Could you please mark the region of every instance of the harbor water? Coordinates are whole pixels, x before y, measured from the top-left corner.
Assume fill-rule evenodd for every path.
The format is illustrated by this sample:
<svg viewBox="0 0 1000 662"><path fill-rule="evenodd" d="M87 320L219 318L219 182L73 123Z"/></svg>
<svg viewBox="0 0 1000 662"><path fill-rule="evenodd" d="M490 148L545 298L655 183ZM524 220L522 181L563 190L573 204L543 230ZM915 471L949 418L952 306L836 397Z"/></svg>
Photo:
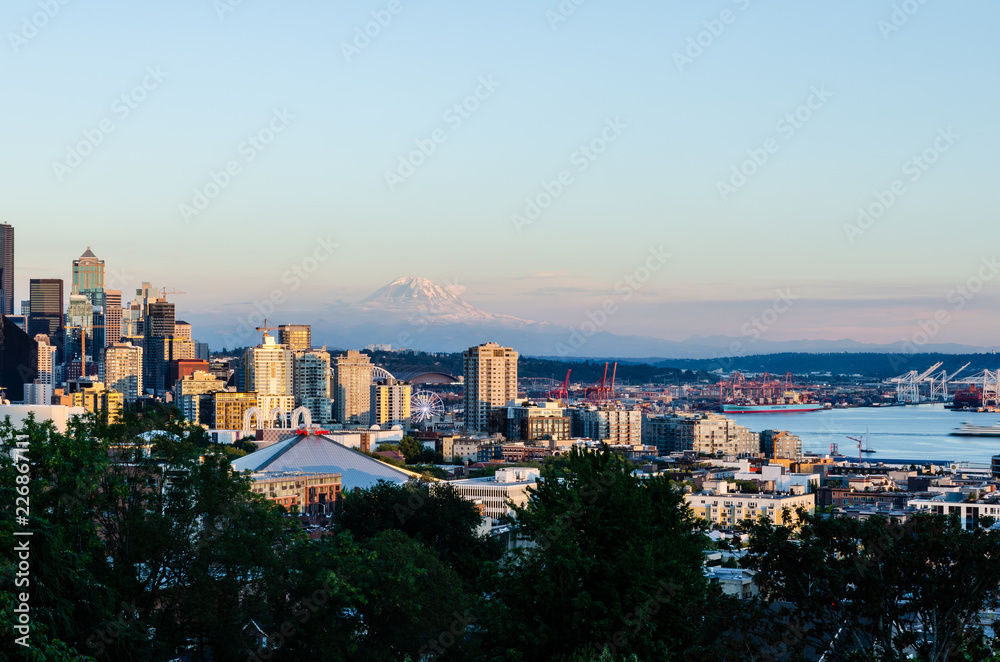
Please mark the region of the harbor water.
<svg viewBox="0 0 1000 662"><path fill-rule="evenodd" d="M1000 422L1000 413L956 411L945 409L941 403L911 406L869 407L837 409L800 413L748 414L728 415L742 425L756 432L767 429L786 430L801 438L803 451L822 455L829 454L831 442L838 444L840 453L856 460L858 456L857 444L846 437L865 437L866 445L877 452L862 454L862 462L871 462L904 460L937 461L948 464L967 462L974 466L989 465L992 455L1000 454L1000 437L966 437L950 436L963 422L992 427Z"/></svg>

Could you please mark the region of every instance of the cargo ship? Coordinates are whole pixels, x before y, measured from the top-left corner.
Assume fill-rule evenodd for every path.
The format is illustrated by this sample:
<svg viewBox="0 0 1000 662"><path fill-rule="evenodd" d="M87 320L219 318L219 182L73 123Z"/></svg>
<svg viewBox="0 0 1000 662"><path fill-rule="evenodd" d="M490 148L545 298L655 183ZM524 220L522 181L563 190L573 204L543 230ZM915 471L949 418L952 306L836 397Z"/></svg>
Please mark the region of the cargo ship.
<svg viewBox="0 0 1000 662"><path fill-rule="evenodd" d="M735 414L758 413L795 413L822 410L833 406L828 403L820 403L807 394L802 393L792 387L793 377L789 372L784 379L774 379L766 372L757 380L749 380L742 374L736 371L730 379L721 381L719 387L721 408L724 413Z"/></svg>
<svg viewBox="0 0 1000 662"><path fill-rule="evenodd" d="M724 413L738 414L753 413L789 413L815 411L825 409L824 405L817 402L812 403L770 404L756 404L748 403L744 404L736 403L723 403L722 408Z"/></svg>

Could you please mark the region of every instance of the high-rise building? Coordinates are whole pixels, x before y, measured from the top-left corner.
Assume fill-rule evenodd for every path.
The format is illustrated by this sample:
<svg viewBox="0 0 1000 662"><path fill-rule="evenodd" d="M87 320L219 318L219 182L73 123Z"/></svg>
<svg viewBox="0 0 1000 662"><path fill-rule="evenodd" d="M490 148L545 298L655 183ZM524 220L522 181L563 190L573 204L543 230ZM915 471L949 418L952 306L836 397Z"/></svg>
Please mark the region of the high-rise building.
<svg viewBox="0 0 1000 662"><path fill-rule="evenodd" d="M174 336L178 338L183 338L187 340L192 340L192 325L186 322L179 320L175 322L175 327Z"/></svg>
<svg viewBox="0 0 1000 662"><path fill-rule="evenodd" d="M0 224L0 314L7 315L14 315L14 229L10 224Z"/></svg>
<svg viewBox="0 0 1000 662"><path fill-rule="evenodd" d="M63 283L62 279L32 279L29 281L30 313L28 320L28 336L40 334L48 335L51 343L57 347L57 361L62 364L65 360L65 347Z"/></svg>
<svg viewBox="0 0 1000 662"><path fill-rule="evenodd" d="M293 387L296 407L303 406L309 410L313 421L323 424L332 422L332 404L330 396L330 354L324 349L293 352L294 369L293 374Z"/></svg>
<svg viewBox="0 0 1000 662"><path fill-rule="evenodd" d="M144 383L146 388L152 388L156 396L168 388L166 383L171 352L168 339L173 337L175 329L175 304L159 299L148 303L143 317L144 343Z"/></svg>
<svg viewBox="0 0 1000 662"><path fill-rule="evenodd" d="M88 364L94 362L94 307L87 295L79 294L70 294L65 324L67 333L66 361L80 361L84 356L84 349L86 354L86 360Z"/></svg>
<svg viewBox="0 0 1000 662"><path fill-rule="evenodd" d="M303 351L307 351L312 348L311 339L311 325L283 325L278 328L278 343L286 345L292 352Z"/></svg>
<svg viewBox="0 0 1000 662"><path fill-rule="evenodd" d="M517 368L518 354L515 350L490 342L471 348L463 353L465 427L469 431L488 431L491 412L517 398Z"/></svg>
<svg viewBox="0 0 1000 662"><path fill-rule="evenodd" d="M412 392L412 386L404 381L393 379L386 379L371 385L371 412L370 423L380 425L384 430L387 426L400 425L405 425L409 420L411 412L410 407Z"/></svg>
<svg viewBox="0 0 1000 662"><path fill-rule="evenodd" d="M121 290L106 290L104 295L105 301L104 321L105 327L105 345L109 346L115 343L120 343L122 336L122 319L123 315Z"/></svg>
<svg viewBox="0 0 1000 662"><path fill-rule="evenodd" d="M747 457L757 455L760 451L760 435L719 414L676 412L657 416L647 416L643 423L643 442L649 445L656 445L660 454L664 455L674 452L693 451L707 455L740 456Z"/></svg>
<svg viewBox="0 0 1000 662"><path fill-rule="evenodd" d="M640 445L642 441L642 412L638 410L623 409L612 406L581 406L572 408L570 412L572 421L572 433L574 437L583 437L614 444Z"/></svg>
<svg viewBox="0 0 1000 662"><path fill-rule="evenodd" d="M34 383L38 376L38 351L36 341L22 330L5 316L0 316L1 321L0 328L0 388L5 390L7 398L13 402L18 402L24 400L25 385Z"/></svg>
<svg viewBox="0 0 1000 662"><path fill-rule="evenodd" d="M331 388L333 400L334 419L342 423L351 424L369 425L371 409L370 399L371 395L370 388L372 381L374 367L371 363L368 355L354 350L349 351L333 358L332 365L333 370Z"/></svg>
<svg viewBox="0 0 1000 662"><path fill-rule="evenodd" d="M51 344L49 337L43 334L37 334L33 337L37 345L38 352L37 367L38 372L37 379L40 383L51 386L55 386L55 379L56 357L57 348Z"/></svg>
<svg viewBox="0 0 1000 662"><path fill-rule="evenodd" d="M210 361L210 348L208 343L195 342L195 358L206 361Z"/></svg>
<svg viewBox="0 0 1000 662"><path fill-rule="evenodd" d="M30 315L30 299L26 300L21 300L21 315L26 317Z"/></svg>
<svg viewBox="0 0 1000 662"><path fill-rule="evenodd" d="M104 306L104 260L99 260L90 249L90 245L77 260L73 260L73 286L69 294L83 294L89 301L92 306Z"/></svg>
<svg viewBox="0 0 1000 662"><path fill-rule="evenodd" d="M246 350L240 366L241 378L241 392L256 392L258 405L267 417L274 408L279 408L289 415L293 409L295 402L293 387L293 359L291 351L283 345L277 343L273 337L265 333L262 344Z"/></svg>
<svg viewBox="0 0 1000 662"><path fill-rule="evenodd" d="M132 402L143 395L143 348L126 343L114 343L105 349L105 355L102 380L108 389L121 393L124 397L125 402Z"/></svg>
<svg viewBox="0 0 1000 662"><path fill-rule="evenodd" d="M204 396L225 390L225 382L204 371L199 370L176 381L173 387L175 404L180 409L186 420L197 423L201 421L201 405L205 400Z"/></svg>
<svg viewBox="0 0 1000 662"><path fill-rule="evenodd" d="M214 411L213 422L213 428L221 430L242 430L244 415L249 408L258 406L257 393L219 391L212 394Z"/></svg>

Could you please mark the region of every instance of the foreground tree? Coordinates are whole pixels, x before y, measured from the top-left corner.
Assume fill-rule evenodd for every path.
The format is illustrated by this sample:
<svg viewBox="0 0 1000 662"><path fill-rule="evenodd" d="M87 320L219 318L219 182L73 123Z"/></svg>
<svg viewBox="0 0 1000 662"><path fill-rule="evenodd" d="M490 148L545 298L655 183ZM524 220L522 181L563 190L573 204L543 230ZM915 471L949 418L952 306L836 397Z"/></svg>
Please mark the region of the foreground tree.
<svg viewBox="0 0 1000 662"><path fill-rule="evenodd" d="M244 649L241 632L253 616L265 609L266 588L281 565L281 551L297 538L274 507L250 491L249 480L233 473L226 459L202 455L203 450L187 440L187 429L181 420L129 414L113 426L96 417L75 420L64 435L30 420L22 431L0 424L0 489L12 497L3 506L3 546L0 561L6 569L4 591L15 590L9 582L18 561L11 551L15 518L13 494L18 473L9 453L21 440L29 494L31 541L31 604L34 627L53 642L62 642L77 653L105 660L171 659L180 654L236 660Z"/></svg>
<svg viewBox="0 0 1000 662"><path fill-rule="evenodd" d="M771 631L747 629L746 634L759 639L761 652L787 659L868 660L879 662L916 659L927 662L961 659L987 659L997 647L979 629L979 612L997 607L1000 584L1000 531L978 528L966 531L956 516L919 514L901 523L876 516L864 522L822 514L804 515L800 531L762 521L752 525L748 559L769 609Z"/></svg>
<svg viewBox="0 0 1000 662"><path fill-rule="evenodd" d="M388 530L398 530L436 552L441 560L456 571L466 587L472 589L484 565L500 558L500 548L490 536L477 533L483 519L475 504L461 496L453 487L445 483L411 482L407 484L395 484L380 480L376 485L344 494L343 512L337 520L337 530L351 533L361 544Z"/></svg>
<svg viewBox="0 0 1000 662"><path fill-rule="evenodd" d="M634 654L641 659L676 660L699 650L708 621L710 589L701 569L707 540L674 484L662 478L636 478L631 465L605 448L600 454L574 449L567 459L565 472L552 464L546 467L526 506L515 510L518 535L536 545L516 550L508 562L498 568L483 612L488 615L488 639L493 659L518 660L626 659Z"/></svg>

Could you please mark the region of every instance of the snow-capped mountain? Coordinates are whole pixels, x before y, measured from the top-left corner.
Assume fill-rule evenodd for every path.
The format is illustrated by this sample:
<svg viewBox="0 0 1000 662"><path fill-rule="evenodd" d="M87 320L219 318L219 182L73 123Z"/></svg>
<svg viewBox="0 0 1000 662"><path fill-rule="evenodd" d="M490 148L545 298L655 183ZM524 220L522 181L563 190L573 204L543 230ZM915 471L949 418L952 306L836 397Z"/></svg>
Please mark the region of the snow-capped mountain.
<svg viewBox="0 0 1000 662"><path fill-rule="evenodd" d="M392 316L403 314L408 318L415 315L424 319L439 322L473 324L488 323L519 326L539 323L507 315L491 313L480 309L461 299L459 295L462 289L458 286L447 284L443 287L425 278L409 276L398 278L357 303L349 306L358 313Z"/></svg>
<svg viewBox="0 0 1000 662"><path fill-rule="evenodd" d="M412 276L398 278L356 303L336 302L321 310L281 311L290 322L312 324L314 344L340 349L360 348L374 343L434 352L453 352L490 341L517 348L523 355L540 356L646 358L711 358L730 355L733 341L741 341L746 348L744 353L765 354L783 352L903 352L900 343L882 345L856 342L848 339L832 340L759 341L749 345L747 339L724 336L692 337L682 341L635 335L620 335L601 330L585 335L580 329L485 311L463 300L461 287L446 283L443 287L427 279ZM260 338L244 323L246 333L233 337L231 327L206 321L205 326L218 334L208 339L217 347L248 346ZM922 351L951 353L983 351L983 348L941 344L924 346Z"/></svg>

